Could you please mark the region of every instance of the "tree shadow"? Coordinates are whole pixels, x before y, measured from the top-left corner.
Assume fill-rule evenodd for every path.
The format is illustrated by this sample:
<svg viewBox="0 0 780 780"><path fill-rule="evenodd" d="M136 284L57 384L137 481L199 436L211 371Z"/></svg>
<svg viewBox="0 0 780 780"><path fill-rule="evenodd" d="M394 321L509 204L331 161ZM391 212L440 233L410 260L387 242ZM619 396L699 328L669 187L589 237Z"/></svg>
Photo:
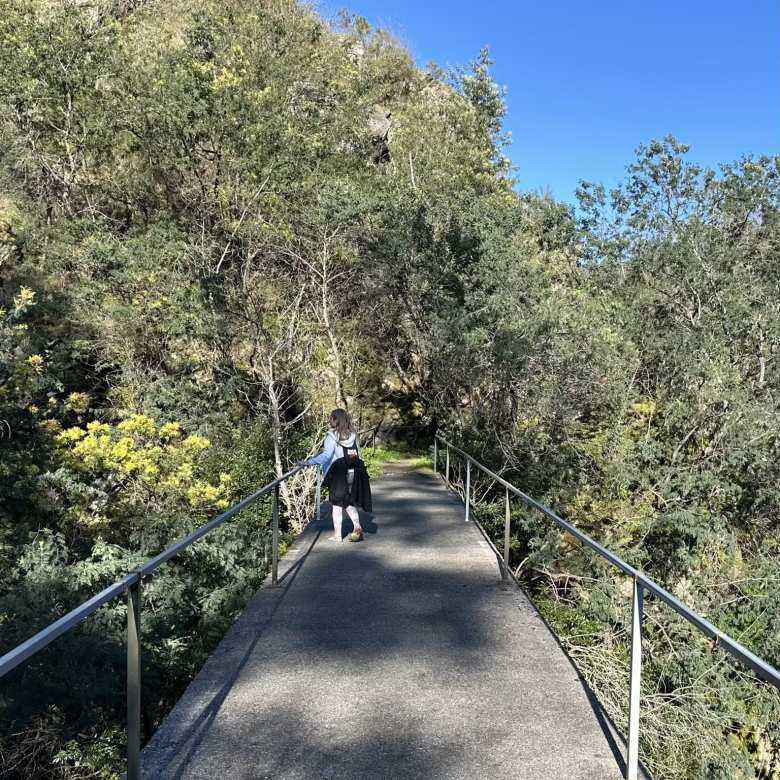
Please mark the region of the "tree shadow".
<svg viewBox="0 0 780 780"><path fill-rule="evenodd" d="M571 669L559 667L556 680L543 682L552 643L539 631L540 644L521 657L512 654L506 638L517 628L508 624L517 594L509 594L486 561L465 544L475 527L453 521L453 510L460 503L424 475L404 475L402 486L387 484L377 510L384 530L382 546L321 544L323 530L331 525L328 513L303 533L280 563L280 586L261 588L144 751L145 774L157 778L203 777L217 773L232 777L457 777L477 752L489 753L476 729L479 722L491 741L508 745L524 739L543 742L542 724L562 734L571 715L569 689L576 681ZM567 744L586 758L594 740L583 700L577 722L586 734L566 733ZM433 713L448 727L436 726L434 740L426 724ZM605 727L593 696L585 691L603 731ZM426 507L426 528L420 528L421 489ZM356 723L354 735L336 732L347 723ZM558 696L549 696L548 685L558 686ZM604 773L571 775L585 777L608 776ZM491 699L484 691L504 691Z"/></svg>
<svg viewBox="0 0 780 780"><path fill-rule="evenodd" d="M262 723L263 734L259 740L255 722L246 722L243 728L216 728L209 743L210 751L203 762L193 769L189 755L174 755L164 774L149 774L154 778L228 777L232 780L267 778L322 778L366 780L370 778L420 778L455 777L462 749L453 739L436 744L426 744L424 732L410 714L404 733L384 731L380 717L370 721L364 731L358 735L331 728L326 720L313 724L305 711L292 707L269 709Z"/></svg>
<svg viewBox="0 0 780 780"><path fill-rule="evenodd" d="M622 776L626 775L626 761L627 743L626 739L608 713L587 681L580 673L576 663L550 623L537 606L532 596L522 582L510 572L502 581L503 587L514 587L522 592L540 620L546 627L560 650L577 673L580 685L607 742ZM476 528L491 548L494 555L498 572L503 577L504 567L503 558L487 531L478 520L477 508L472 505L470 509L470 517L474 520ZM652 780L652 776L646 766L639 760L639 775L642 780ZM452 495L465 506L462 498L458 493L442 485Z"/></svg>

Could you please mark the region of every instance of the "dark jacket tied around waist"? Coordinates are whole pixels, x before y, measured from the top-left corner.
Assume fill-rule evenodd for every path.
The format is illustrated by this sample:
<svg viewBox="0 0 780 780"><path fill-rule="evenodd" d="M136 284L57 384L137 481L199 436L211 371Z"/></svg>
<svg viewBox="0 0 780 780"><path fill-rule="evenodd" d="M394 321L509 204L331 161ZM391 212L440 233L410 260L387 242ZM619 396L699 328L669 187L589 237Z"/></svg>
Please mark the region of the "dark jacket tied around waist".
<svg viewBox="0 0 780 780"><path fill-rule="evenodd" d="M362 508L366 512L372 512L372 502L369 475L362 459L357 460L354 467L347 468L346 460L342 457L335 460L326 474L323 484L329 491L331 504L344 508L351 505ZM354 475L352 479L348 479L348 471L353 471Z"/></svg>

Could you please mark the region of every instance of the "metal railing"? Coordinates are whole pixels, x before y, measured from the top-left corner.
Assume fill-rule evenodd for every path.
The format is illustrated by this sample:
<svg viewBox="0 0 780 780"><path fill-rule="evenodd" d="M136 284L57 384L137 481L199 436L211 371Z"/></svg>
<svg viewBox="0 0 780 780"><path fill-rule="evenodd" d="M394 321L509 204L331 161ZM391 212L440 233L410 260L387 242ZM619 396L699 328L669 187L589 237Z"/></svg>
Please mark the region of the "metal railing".
<svg viewBox="0 0 780 780"><path fill-rule="evenodd" d="M528 506L535 509L633 579L631 636L629 714L626 766L626 780L638 780L638 766L640 691L642 660L642 620L644 612L644 592L648 591L664 602L703 634L713 639L716 646L730 654L780 691L780 672L694 611L645 574L632 566L552 511L511 484L437 433L434 438L433 469L438 474L439 441L446 447L444 480L450 487L451 450L464 459L466 467L465 486L465 521L470 520L471 488L471 471L472 465L505 488L505 521L502 563L502 577L509 578L510 517L510 492L518 497Z"/></svg>
<svg viewBox="0 0 780 780"><path fill-rule="evenodd" d="M281 484L310 465L301 465L289 471L183 538L173 544L162 552L76 608L0 658L0 674L1 678L62 635L76 627L94 612L123 593L127 592L127 780L141 780L140 746L141 742L141 644L140 635L142 580L164 563L265 495L273 493L272 518L272 586L278 586L279 514L279 493ZM315 492L315 518L320 521L322 469L318 465Z"/></svg>

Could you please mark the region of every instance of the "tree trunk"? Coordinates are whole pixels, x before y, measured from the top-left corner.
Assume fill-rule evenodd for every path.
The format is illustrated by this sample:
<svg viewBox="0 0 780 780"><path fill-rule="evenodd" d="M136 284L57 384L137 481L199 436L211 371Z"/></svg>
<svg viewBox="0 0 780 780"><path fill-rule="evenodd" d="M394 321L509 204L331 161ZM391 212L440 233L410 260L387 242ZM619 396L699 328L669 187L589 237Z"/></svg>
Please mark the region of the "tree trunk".
<svg viewBox="0 0 780 780"><path fill-rule="evenodd" d="M343 386L343 366L333 326L330 317L328 298L329 298L327 256L327 249L323 249L321 296L322 318L328 337L335 378L335 394L337 406L346 410L348 406Z"/></svg>
<svg viewBox="0 0 780 780"><path fill-rule="evenodd" d="M266 384L268 395L274 459L275 479L280 479L284 473L284 468L281 456L282 424L279 396L276 389L273 361L269 356L268 363L268 372L266 378ZM285 506L289 506L289 487L285 481L280 486L281 497Z"/></svg>

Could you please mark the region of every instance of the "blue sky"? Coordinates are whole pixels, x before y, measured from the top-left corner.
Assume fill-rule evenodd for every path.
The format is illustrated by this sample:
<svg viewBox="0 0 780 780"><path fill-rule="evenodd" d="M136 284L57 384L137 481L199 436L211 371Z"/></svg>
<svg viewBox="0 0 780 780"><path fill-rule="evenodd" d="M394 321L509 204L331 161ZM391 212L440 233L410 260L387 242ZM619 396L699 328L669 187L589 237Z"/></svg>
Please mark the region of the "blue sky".
<svg viewBox="0 0 780 780"><path fill-rule="evenodd" d="M745 153L780 154L780 0L481 0L350 0L340 3L324 0L317 5L326 16L339 6L367 18L371 23L391 30L412 52L420 66L432 61L445 65L467 64L483 46L488 45L494 60L493 76L508 89L506 126L514 138L507 154L518 167L519 188L549 190L558 198L572 202L579 179L600 181L609 186L619 181L638 144L671 133L691 146L690 159L711 166L735 160Z"/></svg>

